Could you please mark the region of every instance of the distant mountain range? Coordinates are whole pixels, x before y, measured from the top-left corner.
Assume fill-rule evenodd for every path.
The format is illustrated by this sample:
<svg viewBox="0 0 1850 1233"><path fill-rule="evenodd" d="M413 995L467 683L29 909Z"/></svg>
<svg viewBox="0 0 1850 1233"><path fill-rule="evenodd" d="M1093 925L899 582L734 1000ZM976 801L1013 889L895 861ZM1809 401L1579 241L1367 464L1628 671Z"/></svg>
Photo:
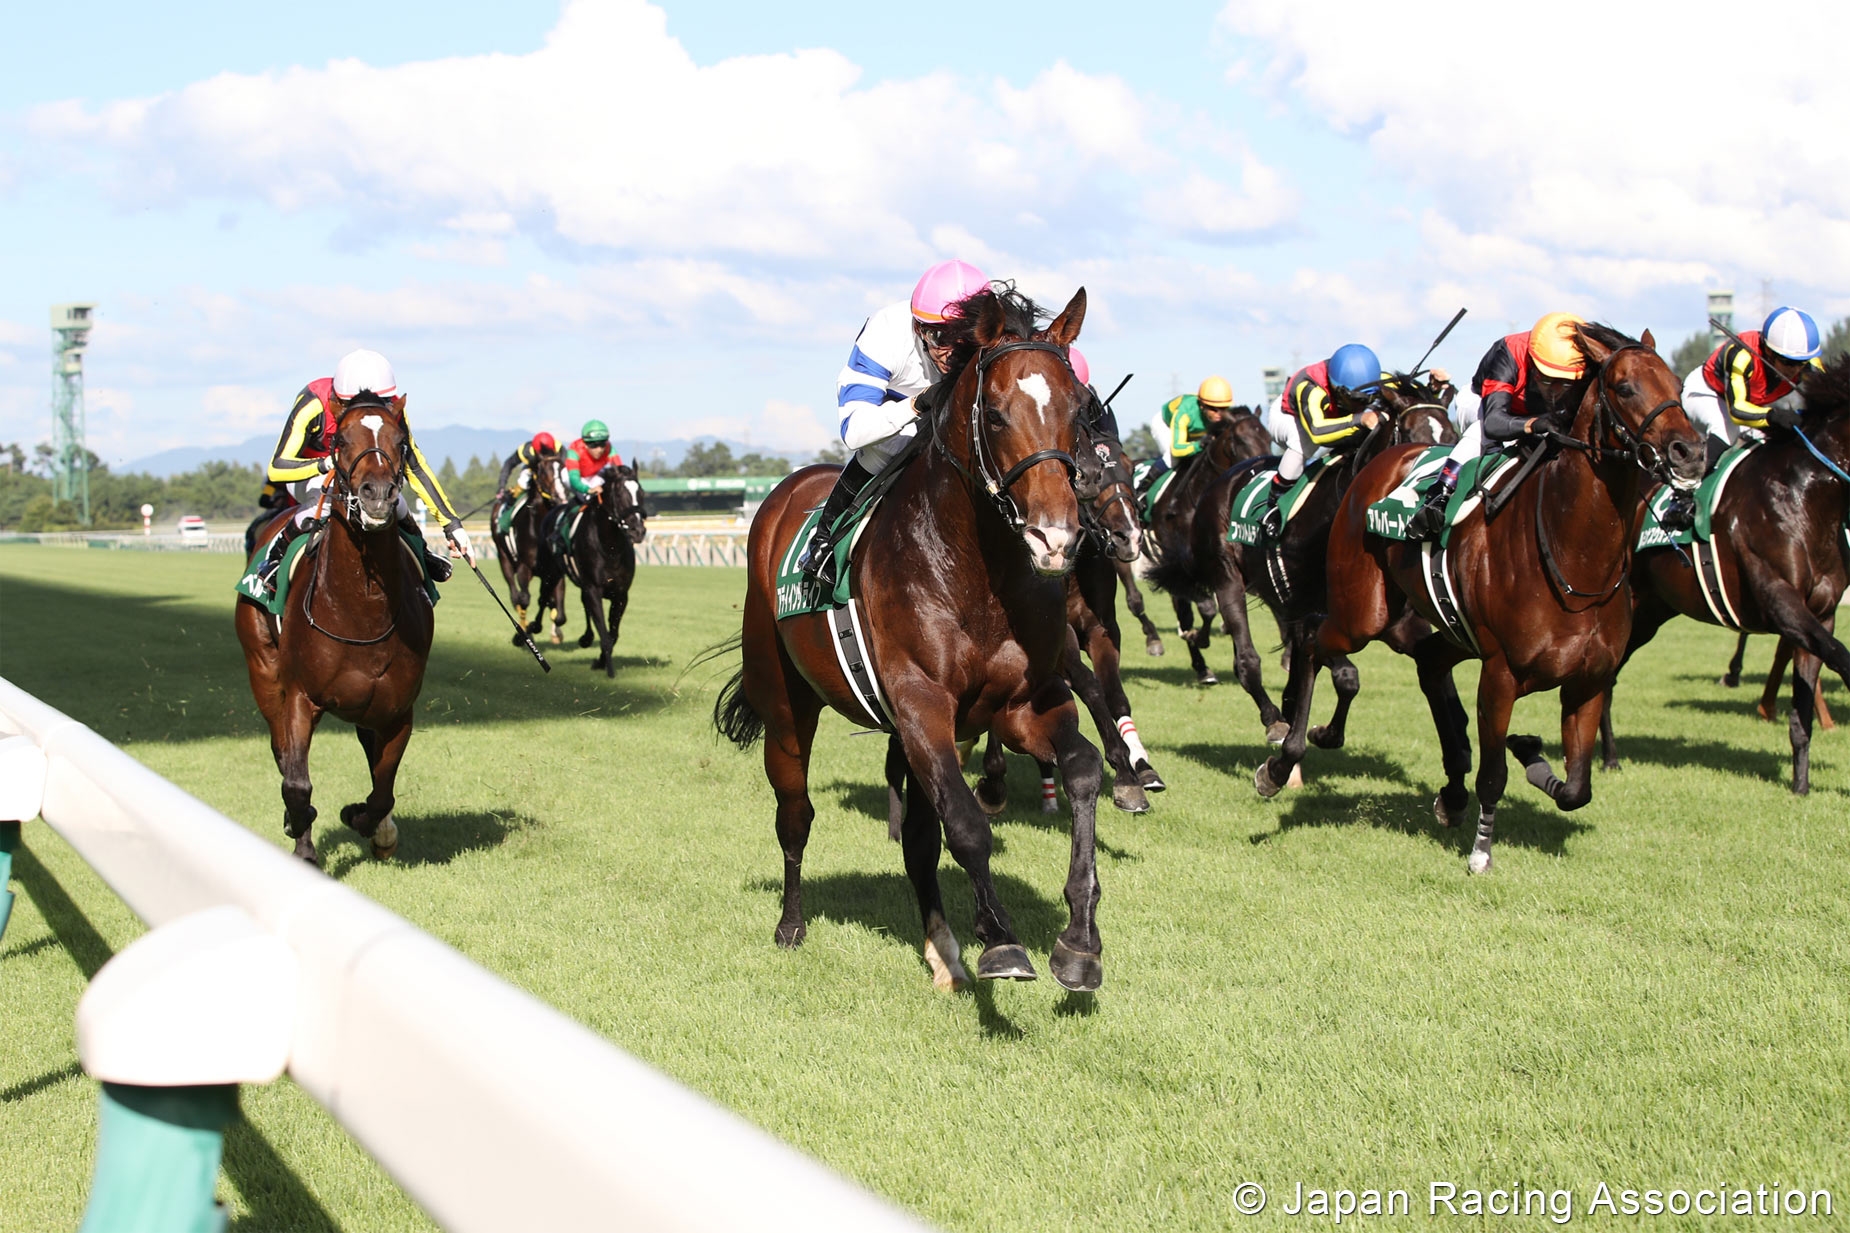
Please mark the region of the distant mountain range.
<svg viewBox="0 0 1850 1233"><path fill-rule="evenodd" d="M447 458L461 471L476 456L495 469L527 437L511 431L452 426L417 431L417 444L433 467L441 467ZM250 438L238 444L168 449L110 469L117 474L141 473L164 477L192 470L206 462L222 460L246 465L267 463L277 438L272 434ZM640 460L653 463L659 450L663 466L676 466L694 443L721 440L737 455L753 452L782 455L800 463L808 461L809 455L714 437L660 441L613 439L613 447L626 460Z"/></svg>

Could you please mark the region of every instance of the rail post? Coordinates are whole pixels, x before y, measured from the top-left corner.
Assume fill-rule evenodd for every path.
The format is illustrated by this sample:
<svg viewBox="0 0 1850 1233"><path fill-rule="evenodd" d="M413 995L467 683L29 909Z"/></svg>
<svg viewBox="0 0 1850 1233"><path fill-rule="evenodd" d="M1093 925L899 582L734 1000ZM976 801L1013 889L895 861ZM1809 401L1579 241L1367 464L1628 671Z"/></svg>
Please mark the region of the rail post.
<svg viewBox="0 0 1850 1233"><path fill-rule="evenodd" d="M226 1128L237 1115L239 1083L269 1081L281 1073L288 1059L296 1019L298 960L284 941L260 928L242 909L227 906L205 909L162 925L123 950L100 970L77 1007L77 1052L86 1071L101 1082L98 1147L92 1187L80 1233L224 1233L227 1217L215 1194Z"/></svg>
<svg viewBox="0 0 1850 1233"><path fill-rule="evenodd" d="M9 886L13 854L19 847L22 823L38 816L42 805L47 763L43 752L31 738L23 735L0 735L0 938L4 935L15 897Z"/></svg>

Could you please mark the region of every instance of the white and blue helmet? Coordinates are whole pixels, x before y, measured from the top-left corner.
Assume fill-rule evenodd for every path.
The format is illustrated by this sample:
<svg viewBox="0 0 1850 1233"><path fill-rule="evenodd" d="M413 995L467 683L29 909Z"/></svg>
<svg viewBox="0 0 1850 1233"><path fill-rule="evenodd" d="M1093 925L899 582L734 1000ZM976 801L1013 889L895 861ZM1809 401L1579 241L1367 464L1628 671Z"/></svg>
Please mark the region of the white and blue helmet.
<svg viewBox="0 0 1850 1233"><path fill-rule="evenodd" d="M1821 355L1823 348L1821 335L1814 319L1806 312L1782 305L1768 316L1761 330L1763 344L1768 350L1783 358L1797 362L1811 361Z"/></svg>

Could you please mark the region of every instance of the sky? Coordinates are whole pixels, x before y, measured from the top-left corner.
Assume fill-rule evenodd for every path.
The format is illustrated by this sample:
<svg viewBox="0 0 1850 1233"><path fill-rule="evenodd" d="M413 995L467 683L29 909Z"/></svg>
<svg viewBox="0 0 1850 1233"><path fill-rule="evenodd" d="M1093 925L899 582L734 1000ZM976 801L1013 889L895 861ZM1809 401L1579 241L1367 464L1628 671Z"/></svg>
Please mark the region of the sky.
<svg viewBox="0 0 1850 1233"><path fill-rule="evenodd" d="M1467 374L1494 339L1563 308L1674 344L1701 327L1707 290L1734 289L1743 326L1784 302L1830 321L1850 313L1850 148L1836 134L1850 107L1850 78L1832 62L1850 29L1850 7L1789 3L1772 23L1727 4L1490 6L1429 0L1365 7L1333 0L893 6L814 0L798 5L626 0L143 4L95 0L78 23L52 5L0 11L0 442L50 438L50 304L87 299L100 305L85 368L90 446L113 466L174 446L228 444L276 429L295 391L357 345L382 350L394 362L413 423L563 432L596 415L625 437L717 435L807 455L835 437L835 377L866 314L904 297L927 264L956 255L1059 309L1083 285L1091 303L1080 343L1102 388L1136 373L1118 405L1129 420L1214 373L1256 402L1262 366L1307 364L1350 340L1373 345L1390 367L1411 365L1459 306L1470 310L1435 361Z"/></svg>

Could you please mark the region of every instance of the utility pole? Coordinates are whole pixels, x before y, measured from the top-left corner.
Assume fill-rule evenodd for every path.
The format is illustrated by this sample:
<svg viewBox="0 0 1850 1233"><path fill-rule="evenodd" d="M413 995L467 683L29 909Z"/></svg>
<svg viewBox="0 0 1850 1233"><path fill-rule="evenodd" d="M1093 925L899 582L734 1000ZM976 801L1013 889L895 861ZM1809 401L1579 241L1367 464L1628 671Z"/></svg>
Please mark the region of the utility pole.
<svg viewBox="0 0 1850 1233"><path fill-rule="evenodd" d="M55 336L53 372L54 455L53 502L72 501L79 506L80 525L88 526L91 521L88 486L89 456L86 445L83 388L83 359L96 305L87 303L70 303L51 307L51 327Z"/></svg>

